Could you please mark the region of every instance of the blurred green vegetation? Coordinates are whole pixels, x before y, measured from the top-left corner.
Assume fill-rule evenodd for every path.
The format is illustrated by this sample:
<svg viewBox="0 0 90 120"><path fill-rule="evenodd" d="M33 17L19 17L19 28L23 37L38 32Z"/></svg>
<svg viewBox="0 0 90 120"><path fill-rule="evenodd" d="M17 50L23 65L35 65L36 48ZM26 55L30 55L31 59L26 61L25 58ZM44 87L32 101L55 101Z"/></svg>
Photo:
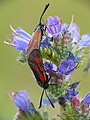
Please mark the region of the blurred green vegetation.
<svg viewBox="0 0 90 120"><path fill-rule="evenodd" d="M11 33L11 31L9 27L10 23L15 29L19 26L21 27L29 33L32 34L32 32L35 27L38 23L39 18L46 3L50 2L50 6L49 8L45 14L44 19L46 20L49 15L53 16L58 15L61 19L62 17L62 22L70 23L72 14L75 16L74 21L79 25L81 30L81 34L90 33L90 0L0 0L0 120L12 120L14 115L16 111L16 109L13 103L10 99L8 95L8 92L14 91L18 91L19 89L24 90L25 88L29 92L31 100L35 105L37 107L39 102L39 98L41 93L41 88L38 86L33 77L28 66L29 65L23 65L17 62L16 59L18 52L14 52L16 51L11 47L3 43L5 39L5 36ZM77 81L81 81L79 89L80 91L80 95L84 96L89 90L90 92L90 70L88 74L83 74L83 69L85 66L87 60L85 60L84 65L80 67L74 75L74 81L79 80ZM52 108L49 108L50 112L50 116L53 116L53 112L57 114L59 114L58 109L52 110Z"/></svg>

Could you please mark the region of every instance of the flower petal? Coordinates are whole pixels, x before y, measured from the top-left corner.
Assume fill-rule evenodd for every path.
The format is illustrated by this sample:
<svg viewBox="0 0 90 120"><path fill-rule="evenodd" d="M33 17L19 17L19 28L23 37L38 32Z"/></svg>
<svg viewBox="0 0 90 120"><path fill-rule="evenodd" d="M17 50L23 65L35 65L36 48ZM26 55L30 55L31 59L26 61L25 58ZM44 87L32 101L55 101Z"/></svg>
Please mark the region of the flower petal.
<svg viewBox="0 0 90 120"><path fill-rule="evenodd" d="M89 47L90 45L90 34L86 34L82 36L80 41L79 42L79 49L83 48L84 47Z"/></svg>
<svg viewBox="0 0 90 120"><path fill-rule="evenodd" d="M32 103L29 98L28 93L28 92L24 90L25 91L21 91L21 90L15 93L12 93L10 94L12 99L13 99L14 104L15 102L16 107L17 107L21 110L25 112L28 112L26 111L31 112L34 110L35 110L35 109Z"/></svg>
<svg viewBox="0 0 90 120"><path fill-rule="evenodd" d="M30 34L29 34L20 27L19 26L16 30L17 34L18 32L20 36L21 37L29 41L30 41L31 37Z"/></svg>
<svg viewBox="0 0 90 120"><path fill-rule="evenodd" d="M47 33L52 35L53 37L57 37L61 31L61 27L60 18L57 16L54 17L54 18L51 16L49 16L47 20L48 21L46 31Z"/></svg>
<svg viewBox="0 0 90 120"><path fill-rule="evenodd" d="M61 61L60 67L59 65L57 69L57 70L59 74L60 74L64 76L71 74L73 71L74 73L74 62L71 60L65 60Z"/></svg>
<svg viewBox="0 0 90 120"><path fill-rule="evenodd" d="M29 42L24 39L17 36L15 36L12 42L12 45L16 46L16 50L26 50L27 45L28 47Z"/></svg>
<svg viewBox="0 0 90 120"><path fill-rule="evenodd" d="M82 103L90 104L90 91L89 94L88 92L84 98L83 97Z"/></svg>

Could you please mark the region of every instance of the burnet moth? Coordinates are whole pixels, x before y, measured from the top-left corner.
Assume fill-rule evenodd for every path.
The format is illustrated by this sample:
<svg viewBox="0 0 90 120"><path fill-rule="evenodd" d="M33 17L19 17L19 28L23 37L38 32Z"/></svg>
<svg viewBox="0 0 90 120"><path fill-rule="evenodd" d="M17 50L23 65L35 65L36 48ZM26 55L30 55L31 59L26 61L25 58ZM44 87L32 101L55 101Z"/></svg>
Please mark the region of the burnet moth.
<svg viewBox="0 0 90 120"><path fill-rule="evenodd" d="M50 4L47 4L42 14L41 15L39 25L37 26L32 38L32 40L29 44L27 50L28 58L27 56L29 66L33 72L34 75L36 79L39 86L43 88L42 95L41 94L40 104L38 108L41 108L42 104L42 99L45 91L46 96L54 109L54 106L52 102L47 94L46 90L49 86L49 82L50 78L49 77L46 73L44 69L42 58L40 51L39 52L40 43L43 33L43 24L41 23L42 19L43 16L49 5Z"/></svg>
<svg viewBox="0 0 90 120"><path fill-rule="evenodd" d="M28 63L30 67L33 72L39 86L41 86L43 89L42 95L41 96L39 108L41 108L42 104L42 98L44 93L44 91L46 95L53 108L54 108L54 106L47 94L46 91L46 90L49 86L49 82L50 78L49 77L46 73L44 69L42 58L40 51L38 49L34 49L30 54L28 59Z"/></svg>

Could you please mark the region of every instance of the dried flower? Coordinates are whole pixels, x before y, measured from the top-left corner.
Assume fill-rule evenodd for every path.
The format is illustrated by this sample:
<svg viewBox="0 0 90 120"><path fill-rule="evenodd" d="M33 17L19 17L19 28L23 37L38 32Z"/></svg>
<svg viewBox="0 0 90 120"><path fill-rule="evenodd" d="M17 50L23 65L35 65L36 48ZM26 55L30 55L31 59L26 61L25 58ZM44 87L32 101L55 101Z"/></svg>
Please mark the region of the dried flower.
<svg viewBox="0 0 90 120"><path fill-rule="evenodd" d="M71 101L72 106L73 106L78 110L80 110L80 101L78 97L79 96L75 96L73 97L72 98L72 103Z"/></svg>

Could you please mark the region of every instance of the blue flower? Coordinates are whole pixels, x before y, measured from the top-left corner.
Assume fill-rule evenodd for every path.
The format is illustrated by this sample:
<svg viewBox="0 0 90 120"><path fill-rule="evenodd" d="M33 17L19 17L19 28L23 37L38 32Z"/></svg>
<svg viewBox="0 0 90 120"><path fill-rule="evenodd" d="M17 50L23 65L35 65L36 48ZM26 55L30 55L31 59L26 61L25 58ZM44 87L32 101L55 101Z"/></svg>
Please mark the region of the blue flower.
<svg viewBox="0 0 90 120"><path fill-rule="evenodd" d="M90 102L90 92L86 94L82 101L82 103L88 104L89 106Z"/></svg>
<svg viewBox="0 0 90 120"><path fill-rule="evenodd" d="M70 25L68 24L62 24L62 30L61 28L62 33L63 31L68 34L69 32L71 34L70 38L71 36L73 43L75 40L75 42L79 40L80 38L79 28L76 23L71 23Z"/></svg>
<svg viewBox="0 0 90 120"><path fill-rule="evenodd" d="M56 71L57 68L56 65L55 65L50 62L46 61L44 64L44 68L46 72L50 72L52 70Z"/></svg>
<svg viewBox="0 0 90 120"><path fill-rule="evenodd" d="M72 71L73 73L75 69L75 65L73 61L71 60L63 60L62 62L61 60L60 66L58 66L57 70L60 75L65 76L66 76L72 73Z"/></svg>
<svg viewBox="0 0 90 120"><path fill-rule="evenodd" d="M75 88L73 89L77 88L78 84L79 86L80 80L79 82L75 82L67 86L67 87L71 89L71 88Z"/></svg>
<svg viewBox="0 0 90 120"><path fill-rule="evenodd" d="M43 98L43 104L46 105L51 105L50 101L46 98ZM54 99L50 99L52 103L55 103L55 100Z"/></svg>
<svg viewBox="0 0 90 120"><path fill-rule="evenodd" d="M51 45L49 42L50 38L49 40L49 37L45 37L45 38L42 42L41 40L40 47L44 48L52 46Z"/></svg>
<svg viewBox="0 0 90 120"><path fill-rule="evenodd" d="M51 103L50 102L51 100L52 104L55 103L55 99L52 94L47 94L49 95L50 101L49 100L49 99L45 98L41 99L43 100L43 104L46 105L51 105Z"/></svg>
<svg viewBox="0 0 90 120"><path fill-rule="evenodd" d="M67 60L71 60L75 63L77 63L79 60L79 58L75 56L74 55L73 53L69 51L69 55L67 56Z"/></svg>
<svg viewBox="0 0 90 120"><path fill-rule="evenodd" d="M63 24L62 25L61 30L62 32L66 32L67 33L68 32L69 24L65 24L67 23Z"/></svg>
<svg viewBox="0 0 90 120"><path fill-rule="evenodd" d="M80 49L84 47L89 47L90 45L90 34L86 34L82 36L79 42L79 49Z"/></svg>
<svg viewBox="0 0 90 120"><path fill-rule="evenodd" d="M22 90L18 91L17 93L11 93L10 95L12 99L16 106L17 107L21 110L25 112L27 112L27 111L31 113L34 109L35 112L35 109L32 103L29 98L28 93L28 92L24 90L25 91L20 91Z"/></svg>
<svg viewBox="0 0 90 120"><path fill-rule="evenodd" d="M65 96L64 94L64 98L70 101L71 102L73 97L77 95L78 94L78 90L77 92L74 88L68 88L66 91Z"/></svg>
<svg viewBox="0 0 90 120"><path fill-rule="evenodd" d="M72 23L69 27L68 31L70 32L71 30L71 38L74 38L72 39L78 41L80 38L79 28L76 23Z"/></svg>
<svg viewBox="0 0 90 120"><path fill-rule="evenodd" d="M30 35L20 27L19 27L15 30L18 35L22 38L28 40L26 41L30 41L31 37L31 35ZM14 35L15 35L15 34L14 33Z"/></svg>
<svg viewBox="0 0 90 120"><path fill-rule="evenodd" d="M53 67L52 63L48 62L45 62L44 64L44 68L46 72L48 72L52 70L53 68Z"/></svg>
<svg viewBox="0 0 90 120"><path fill-rule="evenodd" d="M15 36L11 44L11 45L15 47L16 50L22 50L22 51L26 50L27 47L29 43L28 41L24 39L17 36Z"/></svg>
<svg viewBox="0 0 90 120"><path fill-rule="evenodd" d="M60 34L61 30L61 25L62 25L60 21L60 18L57 16L54 17L54 18L51 16L49 16L47 21L48 23L47 22L46 32L51 35L53 36L51 37L56 37Z"/></svg>
<svg viewBox="0 0 90 120"><path fill-rule="evenodd" d="M21 28L19 26L15 31L11 26L12 32L13 30L12 37L13 35L13 40L12 41L4 42L11 45L15 47L16 50L20 50L25 51L28 45L31 38L31 36Z"/></svg>
<svg viewBox="0 0 90 120"><path fill-rule="evenodd" d="M65 102L66 102L65 98L61 95L58 99L59 104L65 109L66 106Z"/></svg>

